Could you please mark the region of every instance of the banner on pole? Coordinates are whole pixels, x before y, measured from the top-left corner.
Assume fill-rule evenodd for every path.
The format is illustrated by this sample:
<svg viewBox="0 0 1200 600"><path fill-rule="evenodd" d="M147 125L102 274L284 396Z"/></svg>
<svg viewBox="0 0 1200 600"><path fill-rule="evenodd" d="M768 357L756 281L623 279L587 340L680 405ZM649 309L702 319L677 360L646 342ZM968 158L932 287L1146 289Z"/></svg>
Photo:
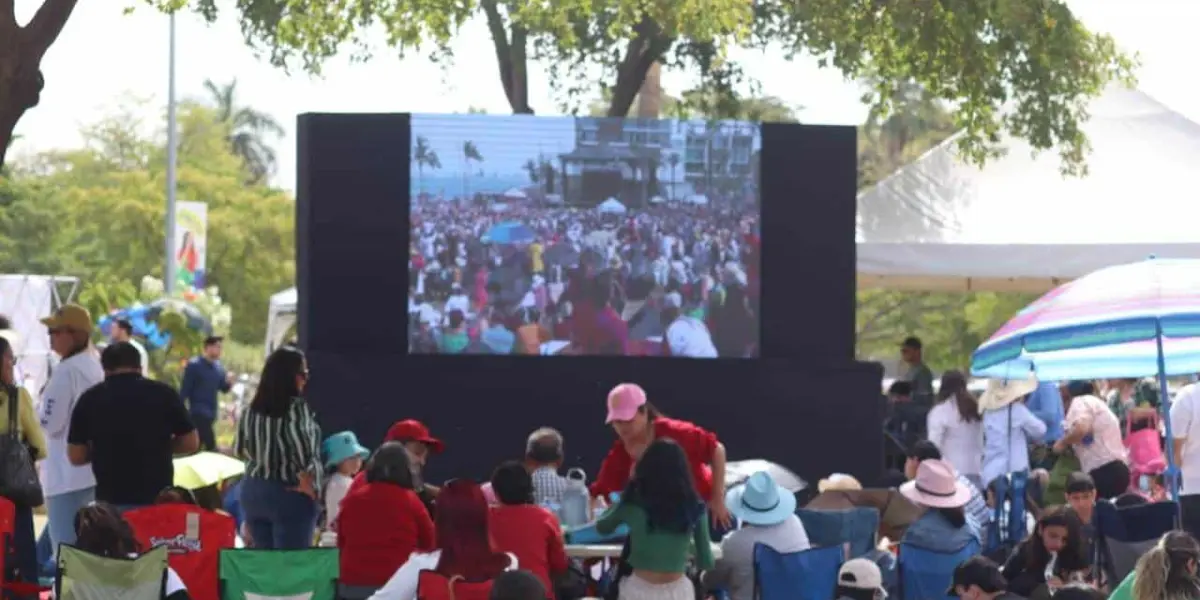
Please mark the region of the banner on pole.
<svg viewBox="0 0 1200 600"><path fill-rule="evenodd" d="M204 288L206 272L205 257L207 241L207 204L200 202L183 202L176 203L175 224L175 236L176 282L180 289L200 290Z"/></svg>

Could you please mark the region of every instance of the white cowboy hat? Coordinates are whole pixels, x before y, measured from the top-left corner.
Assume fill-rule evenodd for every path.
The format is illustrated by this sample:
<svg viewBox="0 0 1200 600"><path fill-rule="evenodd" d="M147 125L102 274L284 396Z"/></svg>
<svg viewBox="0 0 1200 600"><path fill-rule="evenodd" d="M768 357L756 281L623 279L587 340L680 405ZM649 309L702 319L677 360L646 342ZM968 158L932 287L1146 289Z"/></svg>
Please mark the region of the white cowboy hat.
<svg viewBox="0 0 1200 600"><path fill-rule="evenodd" d="M959 481L954 467L943 460L931 459L920 462L915 479L900 486L900 493L915 504L932 508L958 508L967 504L971 497L971 490Z"/></svg>
<svg viewBox="0 0 1200 600"><path fill-rule="evenodd" d="M986 411L1005 407L1036 390L1039 384L1035 376L1031 374L1027 378L1018 380L1000 379L990 379L986 390L979 399L978 407L981 414Z"/></svg>

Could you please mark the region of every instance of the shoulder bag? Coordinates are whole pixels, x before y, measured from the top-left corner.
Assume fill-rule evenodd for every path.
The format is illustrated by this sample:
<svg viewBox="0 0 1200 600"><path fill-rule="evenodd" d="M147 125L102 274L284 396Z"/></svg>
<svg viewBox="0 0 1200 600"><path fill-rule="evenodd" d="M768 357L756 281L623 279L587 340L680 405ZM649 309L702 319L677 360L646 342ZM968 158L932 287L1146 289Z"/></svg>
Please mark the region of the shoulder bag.
<svg viewBox="0 0 1200 600"><path fill-rule="evenodd" d="M19 423L19 407L20 397L18 388L14 386L6 386L7 400L8 426L6 431L0 435L0 495L21 506L35 507L44 504L44 494L29 451L21 438Z"/></svg>

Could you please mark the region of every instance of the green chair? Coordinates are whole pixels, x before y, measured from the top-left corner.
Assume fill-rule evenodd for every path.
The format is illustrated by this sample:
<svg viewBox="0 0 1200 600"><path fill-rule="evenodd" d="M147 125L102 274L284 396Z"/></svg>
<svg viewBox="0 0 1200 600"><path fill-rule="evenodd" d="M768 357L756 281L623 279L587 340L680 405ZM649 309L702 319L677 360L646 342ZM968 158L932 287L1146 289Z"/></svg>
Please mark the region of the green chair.
<svg viewBox="0 0 1200 600"><path fill-rule="evenodd" d="M275 550L229 549L221 550L219 561L220 600L335 600L339 573L339 554L337 548L312 548L300 550Z"/></svg>
<svg viewBox="0 0 1200 600"><path fill-rule="evenodd" d="M166 547L157 547L135 558L124 559L98 556L69 545L64 544L59 546L58 559L58 572L55 583L56 597L61 600L161 600L164 594L168 569L168 552Z"/></svg>

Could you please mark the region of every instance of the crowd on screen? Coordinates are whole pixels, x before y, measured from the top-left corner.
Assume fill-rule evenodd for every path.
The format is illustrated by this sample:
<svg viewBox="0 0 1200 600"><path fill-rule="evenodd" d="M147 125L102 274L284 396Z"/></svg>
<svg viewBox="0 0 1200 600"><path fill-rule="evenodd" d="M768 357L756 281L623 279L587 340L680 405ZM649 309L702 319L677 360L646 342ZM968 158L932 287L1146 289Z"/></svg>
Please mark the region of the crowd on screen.
<svg viewBox="0 0 1200 600"><path fill-rule="evenodd" d="M663 355L698 357L740 357L756 355L760 322L758 308L761 255L758 211L749 205L658 205L616 216L590 210L509 203L502 214L483 206L446 202L427 202L413 206L409 271L410 350L417 353ZM514 222L528 228L528 235L515 243L486 238L495 225Z"/></svg>

